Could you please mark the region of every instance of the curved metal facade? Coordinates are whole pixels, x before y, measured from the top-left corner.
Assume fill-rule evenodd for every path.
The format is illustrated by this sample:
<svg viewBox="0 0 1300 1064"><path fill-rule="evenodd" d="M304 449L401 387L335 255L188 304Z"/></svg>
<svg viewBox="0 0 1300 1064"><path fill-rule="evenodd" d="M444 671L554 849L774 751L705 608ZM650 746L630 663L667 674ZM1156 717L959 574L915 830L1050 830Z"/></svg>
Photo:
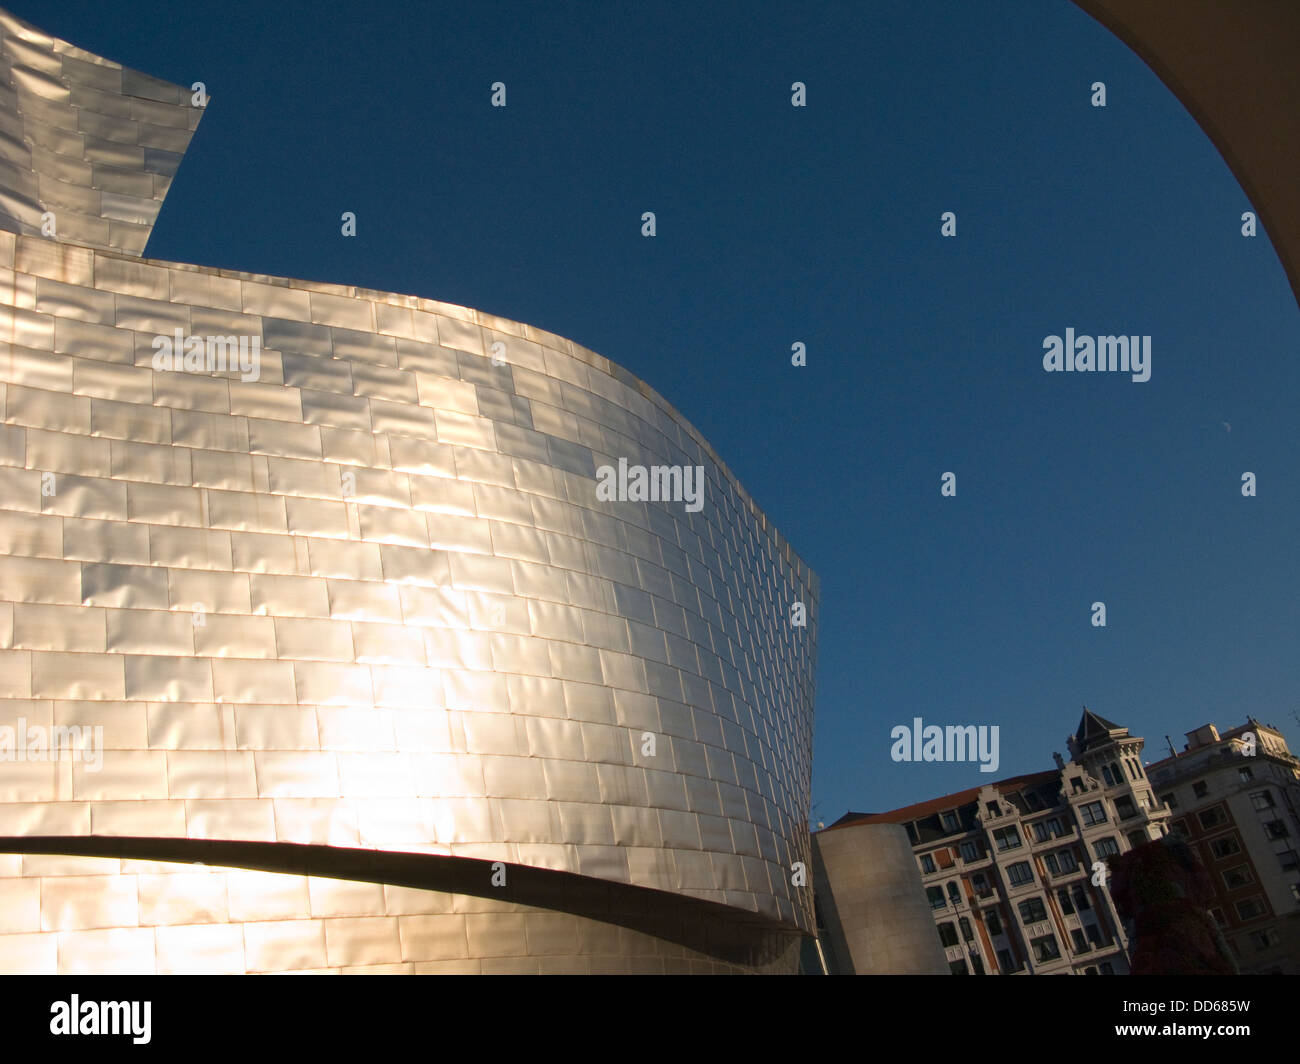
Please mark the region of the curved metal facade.
<svg viewBox="0 0 1300 1064"><path fill-rule="evenodd" d="M791 884L794 864L810 862L807 830L817 607L816 580L696 431L650 388L602 357L544 331L427 299L137 259L175 163L153 139L182 150L198 120L187 93L51 39L4 15L0 98L0 268L0 971L380 970L571 971L634 970L790 970L811 920L811 888ZM602 500L597 470L619 464L702 468L703 504ZM243 338L257 368L159 358L169 344ZM32 757L31 736L65 737L82 727L81 749ZM126 223L121 198L131 186L142 204ZM54 214L57 238L37 235L44 212ZM805 604L806 627L791 624L793 603Z"/></svg>

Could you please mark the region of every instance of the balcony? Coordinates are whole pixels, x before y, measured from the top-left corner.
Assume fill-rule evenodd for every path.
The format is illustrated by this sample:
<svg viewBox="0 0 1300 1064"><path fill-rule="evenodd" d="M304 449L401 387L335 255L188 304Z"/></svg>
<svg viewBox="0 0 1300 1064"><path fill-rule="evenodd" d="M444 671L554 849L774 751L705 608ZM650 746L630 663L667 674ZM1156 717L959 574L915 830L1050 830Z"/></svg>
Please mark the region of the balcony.
<svg viewBox="0 0 1300 1064"><path fill-rule="evenodd" d="M1030 844L1030 849L1037 852L1047 849L1058 849L1069 845L1079 837L1074 832L1068 832L1059 836L1053 835L1041 841L1034 839Z"/></svg>

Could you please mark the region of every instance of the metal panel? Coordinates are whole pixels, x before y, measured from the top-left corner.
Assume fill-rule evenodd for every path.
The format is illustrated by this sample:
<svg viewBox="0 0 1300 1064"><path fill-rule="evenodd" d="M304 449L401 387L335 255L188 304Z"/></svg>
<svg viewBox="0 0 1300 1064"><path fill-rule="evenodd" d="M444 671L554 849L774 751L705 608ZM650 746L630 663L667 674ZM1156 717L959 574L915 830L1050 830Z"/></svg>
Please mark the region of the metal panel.
<svg viewBox="0 0 1300 1064"><path fill-rule="evenodd" d="M724 905L783 936L813 925L809 892L791 885L788 862L809 859L806 829L817 589L813 578L696 433L660 396L612 363L557 336L465 308L337 286L142 261L137 257L199 113L186 90L99 60L0 14L0 348L0 718L104 729L103 764L8 764L0 782L0 833L299 843L511 862L572 873L578 893L628 883ZM243 871L132 871L122 862L82 865L63 886L34 895L0 854L0 971L571 970L748 970L663 938L513 900ZM701 464L707 476L705 511L688 514L680 504L597 500L595 467L620 459L643 464ZM154 370L154 334L261 335L261 375ZM38 236L40 196L59 206L59 239ZM809 605L807 630L780 623L794 599ZM773 967L790 967L788 943L776 943ZM507 365L492 365L487 344L501 342Z"/></svg>

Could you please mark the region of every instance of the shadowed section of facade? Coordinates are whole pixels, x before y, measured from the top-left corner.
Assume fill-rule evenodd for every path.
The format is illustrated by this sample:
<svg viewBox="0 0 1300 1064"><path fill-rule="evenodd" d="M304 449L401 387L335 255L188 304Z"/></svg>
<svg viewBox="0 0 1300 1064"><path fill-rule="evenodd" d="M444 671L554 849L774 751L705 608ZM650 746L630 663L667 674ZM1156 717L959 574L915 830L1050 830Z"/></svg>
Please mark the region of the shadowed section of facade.
<svg viewBox="0 0 1300 1064"><path fill-rule="evenodd" d="M596 922L608 926L602 933L616 940L621 930L638 937L639 953L666 972L702 970L721 973L790 969L801 936L774 923L726 906L648 889L522 865L497 866L473 859L285 844L94 837L77 840L52 838L0 839L0 861L26 861L25 870L13 877L61 894L69 881L49 872L63 857L73 869L92 876L86 891L108 897L140 889L129 879L147 865L152 875L191 875L196 867L267 873L266 883L289 883L288 876L329 882L333 891L346 893L346 883L404 890L408 905L417 900L423 914L485 912L528 914L548 928L559 928L561 917L569 917L570 947ZM176 929L152 912L139 925L165 937ZM338 912L318 913L309 906L287 916L304 921L344 918ZM585 962L580 952L565 953L564 971L581 971ZM98 903L88 898L89 909L77 914L93 929ZM469 960L453 952L445 956L420 955L419 962ZM394 956L382 962L414 963L417 958ZM257 921L272 916L254 905ZM350 915L402 915L354 912ZM495 872L502 886L491 886ZM526 949L516 959L526 963Z"/></svg>
<svg viewBox="0 0 1300 1064"><path fill-rule="evenodd" d="M1300 831L1300 761L1289 749L1283 733L1249 714L1244 723L1221 732L1210 722L1186 733L1187 745L1178 753L1170 742L1170 755L1147 768L1161 800L1172 812L1171 832L1185 841L1208 874L1210 895L1204 906L1242 974L1296 974L1300 969L1300 860L1295 841Z"/></svg>
<svg viewBox="0 0 1300 1064"><path fill-rule="evenodd" d="M0 971L113 971L129 955L132 970L307 970L445 963L481 971L605 971L624 945L628 970L792 971L814 915L799 870L811 861L808 822L818 582L695 428L643 381L565 338L473 310L409 296L137 258L166 185L152 127L167 114L188 143L189 98L0 16L0 44L14 88L0 108L36 173L0 166L0 203L14 232L0 231L0 745L0 911ZM698 470L702 504L600 497L597 471L618 464ZM203 920L181 902L144 906L144 876L184 875L192 860L224 863ZM388 894L396 882L424 917L475 917L431 956L413 957ZM369 901L316 922L312 883L369 870ZM37 236L47 177L73 188L83 222ZM95 182L107 175L157 195L129 222L101 213L118 202ZM265 921L291 923L279 955ZM55 754L49 737L78 737Z"/></svg>

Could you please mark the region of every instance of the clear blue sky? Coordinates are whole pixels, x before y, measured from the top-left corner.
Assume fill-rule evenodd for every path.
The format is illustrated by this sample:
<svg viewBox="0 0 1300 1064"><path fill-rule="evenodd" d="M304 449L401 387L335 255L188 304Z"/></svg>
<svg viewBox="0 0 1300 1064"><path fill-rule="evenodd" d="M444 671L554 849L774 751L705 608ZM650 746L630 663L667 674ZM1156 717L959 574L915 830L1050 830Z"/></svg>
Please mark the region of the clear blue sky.
<svg viewBox="0 0 1300 1064"><path fill-rule="evenodd" d="M174 82L205 81L213 100L157 222L150 257L373 287L464 304L567 335L644 377L696 424L823 580L813 793L819 818L889 808L1050 765L1085 704L1147 737L1149 760L1200 723L1237 724L1250 712L1297 738L1300 674L1297 307L1266 234L1242 238L1239 217L1251 205L1206 137L1160 81L1122 44L1066 0L833 3L371 3L355 7L257 0L208 3L7 0L14 14L81 46ZM893 764L889 730L912 720L999 725L1002 763L995 778L969 765ZM1151 334L1152 380L1043 372L1042 339L1072 326L1081 334ZM358 213L358 237L339 236L342 211ZM958 237L940 238L940 214L957 212ZM958 473L957 498L940 498L940 474ZM508 107L489 107L491 82L506 82ZM657 212L658 237L639 236L644 210ZM1108 107L1089 106L1091 83L1106 82ZM1240 496L1240 475L1258 474L1258 498ZM789 366L792 342L808 345L807 368ZM1108 627L1090 626L1092 601L1106 602ZM793 81L807 83L808 107L789 105Z"/></svg>

